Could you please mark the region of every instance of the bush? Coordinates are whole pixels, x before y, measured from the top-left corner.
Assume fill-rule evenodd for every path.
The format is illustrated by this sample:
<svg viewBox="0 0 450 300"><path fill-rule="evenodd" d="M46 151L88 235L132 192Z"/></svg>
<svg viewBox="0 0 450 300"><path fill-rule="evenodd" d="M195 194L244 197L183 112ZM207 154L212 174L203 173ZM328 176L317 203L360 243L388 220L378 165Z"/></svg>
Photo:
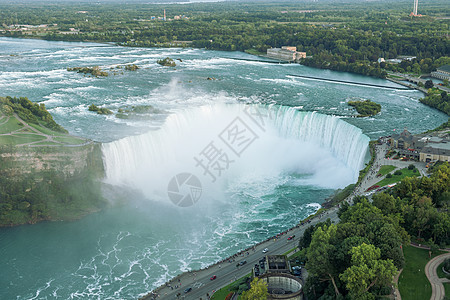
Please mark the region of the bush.
<svg viewBox="0 0 450 300"><path fill-rule="evenodd" d="M372 116L375 115L381 111L381 105L372 101L368 100L364 100L366 101L350 101L349 100L348 105L355 107L356 111L358 112L360 117Z"/></svg>
<svg viewBox="0 0 450 300"><path fill-rule="evenodd" d="M392 178L393 177L391 173L388 173L386 176L386 178Z"/></svg>
<svg viewBox="0 0 450 300"><path fill-rule="evenodd" d="M248 290L249 288L247 284L241 284L240 286L239 284L238 294L242 294L243 292Z"/></svg>
<svg viewBox="0 0 450 300"><path fill-rule="evenodd" d="M409 170L412 170L416 167L412 164L410 164L408 167Z"/></svg>
<svg viewBox="0 0 450 300"><path fill-rule="evenodd" d="M444 268L446 272L450 273L450 259L446 259L444 262Z"/></svg>
<svg viewBox="0 0 450 300"><path fill-rule="evenodd" d="M231 292L226 296L225 300L229 300L233 297L234 293L232 292Z"/></svg>
<svg viewBox="0 0 450 300"><path fill-rule="evenodd" d="M402 171L400 170L396 170L394 173L394 175L399 175L397 176L402 175Z"/></svg>

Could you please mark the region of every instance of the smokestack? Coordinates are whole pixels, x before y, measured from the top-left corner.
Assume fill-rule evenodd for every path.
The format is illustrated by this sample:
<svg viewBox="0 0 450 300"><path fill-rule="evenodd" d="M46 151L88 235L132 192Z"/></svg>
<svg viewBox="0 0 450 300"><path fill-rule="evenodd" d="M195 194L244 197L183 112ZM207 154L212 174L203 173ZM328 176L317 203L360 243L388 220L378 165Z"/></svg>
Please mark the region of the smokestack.
<svg viewBox="0 0 450 300"><path fill-rule="evenodd" d="M413 13L412 11L411 15L415 16L419 15L417 14L418 8L418 0L414 0Z"/></svg>

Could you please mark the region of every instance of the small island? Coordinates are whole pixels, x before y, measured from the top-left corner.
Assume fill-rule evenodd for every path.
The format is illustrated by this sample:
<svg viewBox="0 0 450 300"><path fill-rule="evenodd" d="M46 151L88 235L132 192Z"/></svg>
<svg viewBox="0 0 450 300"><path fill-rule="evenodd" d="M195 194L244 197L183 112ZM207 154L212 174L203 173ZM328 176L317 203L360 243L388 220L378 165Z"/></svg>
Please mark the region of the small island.
<svg viewBox="0 0 450 300"><path fill-rule="evenodd" d="M126 65L119 65L115 67L116 68L112 67L109 69L112 70L109 74L108 72L102 70L99 66L87 67L68 67L66 71L81 73L86 75L87 74L91 75L95 77L106 77L112 74L112 75L116 75L120 74L114 69L123 69L127 71L135 71L141 68L135 64L128 64ZM123 71L120 73L123 74Z"/></svg>
<svg viewBox="0 0 450 300"><path fill-rule="evenodd" d="M134 64L129 64L131 65L125 65L125 70L130 71L135 71L141 68L138 67L138 66Z"/></svg>
<svg viewBox="0 0 450 300"><path fill-rule="evenodd" d="M73 71L78 73L89 74L96 77L100 76L107 77L109 74L106 72L101 70L99 66L96 66L92 67L79 67L67 68L67 71Z"/></svg>
<svg viewBox="0 0 450 300"><path fill-rule="evenodd" d="M106 108L101 108L93 104L91 104L88 109L90 111L97 112L97 114L106 115L110 115L114 113L110 110Z"/></svg>
<svg viewBox="0 0 450 300"><path fill-rule="evenodd" d="M116 115L117 118L122 119L147 119L153 114L157 114L164 113L164 111L156 108L151 105L142 105L138 106L127 106L118 109L118 113Z"/></svg>
<svg viewBox="0 0 450 300"><path fill-rule="evenodd" d="M157 60L157 63L163 66L174 67L176 66L176 64L173 59L172 59L168 57L167 57L164 59Z"/></svg>
<svg viewBox="0 0 450 300"><path fill-rule="evenodd" d="M377 114L381 111L381 105L372 101L368 100L364 100L366 101L349 101L348 104L349 105L355 108L358 113L358 117L362 117L373 116Z"/></svg>

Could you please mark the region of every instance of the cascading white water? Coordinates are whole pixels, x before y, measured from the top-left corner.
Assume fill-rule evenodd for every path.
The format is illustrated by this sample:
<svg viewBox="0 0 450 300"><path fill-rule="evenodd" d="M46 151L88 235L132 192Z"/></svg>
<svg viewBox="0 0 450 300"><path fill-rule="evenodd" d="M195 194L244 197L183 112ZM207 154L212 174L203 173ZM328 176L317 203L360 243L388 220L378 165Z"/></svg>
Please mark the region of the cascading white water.
<svg viewBox="0 0 450 300"><path fill-rule="evenodd" d="M275 106L271 109L274 110L274 119L276 128L278 129L282 136L298 139L304 141L316 143L322 147L331 150L334 155L353 170L359 171L363 166L369 140L367 136L363 135L361 129L343 121L338 117L326 115L314 112L301 112L294 108L283 106Z"/></svg>
<svg viewBox="0 0 450 300"><path fill-rule="evenodd" d="M308 177L300 181L299 185L305 184L316 185L327 188L338 188L355 181L359 171L363 165L369 139L361 130L335 117L312 112L302 112L290 107L235 104L216 104L186 110L170 115L160 129L136 136L131 136L114 142L103 144L103 150L106 179L109 183L133 187L143 192L150 199L167 201L167 183L177 174L187 172L195 175L201 180L205 195L209 193L209 198L220 198L220 194L238 182L256 185L260 182L266 182L268 178L274 178L273 183L283 173L303 174ZM222 166L227 166L220 171L210 168L211 173L205 171L198 163L202 155L212 150L211 145L222 154L226 154L227 163L222 162ZM234 125L237 132L246 129L249 134L234 141L245 145L238 151L233 151L226 139L230 137Z"/></svg>

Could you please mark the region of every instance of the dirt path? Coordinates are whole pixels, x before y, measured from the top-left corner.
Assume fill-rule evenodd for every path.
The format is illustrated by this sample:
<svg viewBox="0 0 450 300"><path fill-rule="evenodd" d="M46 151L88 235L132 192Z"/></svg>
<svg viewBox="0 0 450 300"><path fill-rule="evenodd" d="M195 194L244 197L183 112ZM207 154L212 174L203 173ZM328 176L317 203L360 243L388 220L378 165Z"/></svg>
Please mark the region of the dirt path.
<svg viewBox="0 0 450 300"><path fill-rule="evenodd" d="M450 253L445 253L434 258L430 260L427 264L425 268L425 272L427 277L431 284L432 288L432 294L430 300L442 300L445 296L444 282L449 283L450 280L446 278L439 278L437 274L437 268L445 259L450 258Z"/></svg>

